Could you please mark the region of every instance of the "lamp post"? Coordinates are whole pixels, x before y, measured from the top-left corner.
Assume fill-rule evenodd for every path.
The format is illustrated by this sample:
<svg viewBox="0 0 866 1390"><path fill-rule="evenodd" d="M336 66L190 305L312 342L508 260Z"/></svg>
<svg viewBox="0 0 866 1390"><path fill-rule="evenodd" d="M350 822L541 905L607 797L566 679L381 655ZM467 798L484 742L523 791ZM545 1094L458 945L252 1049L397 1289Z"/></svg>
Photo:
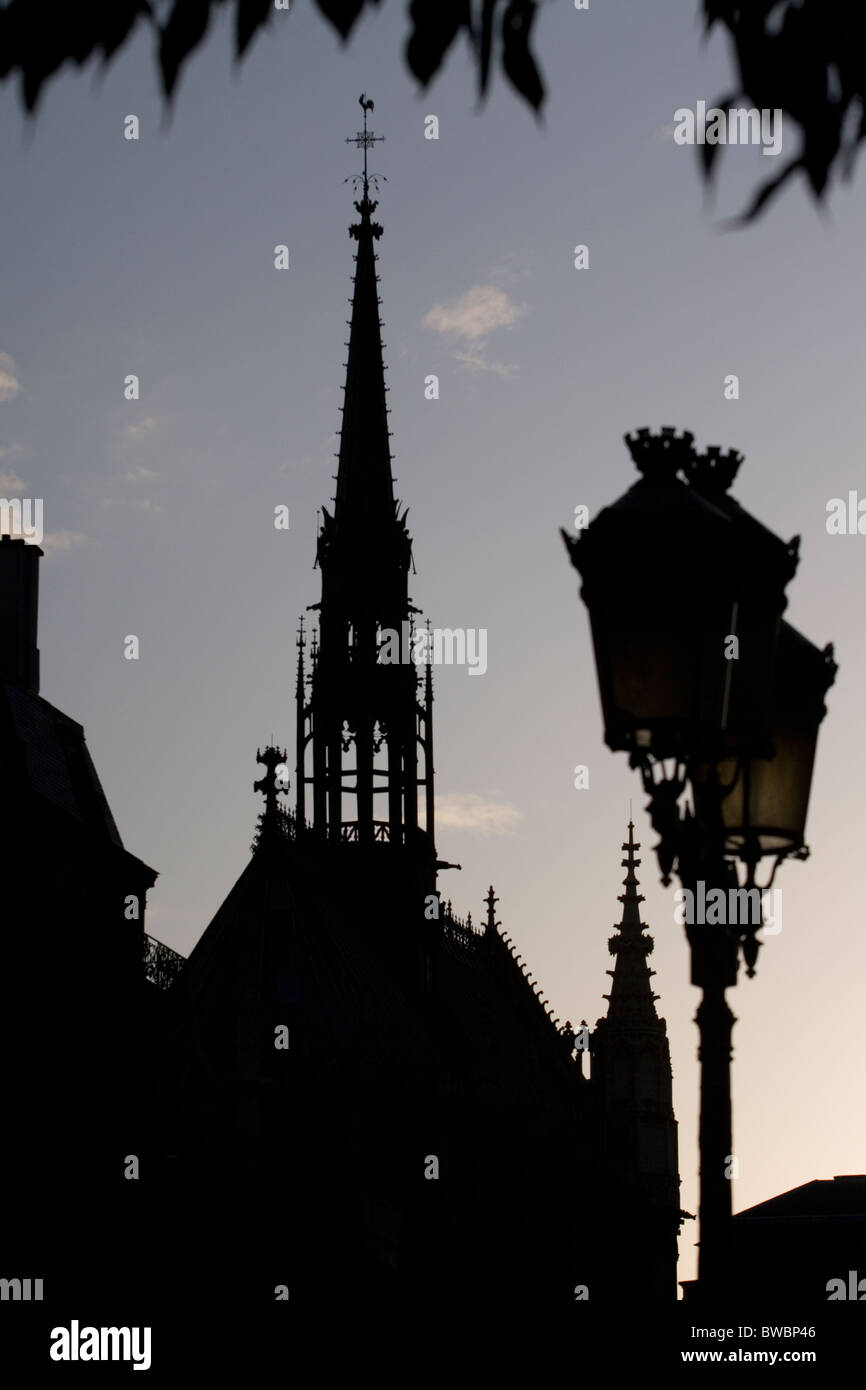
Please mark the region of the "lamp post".
<svg viewBox="0 0 866 1390"><path fill-rule="evenodd" d="M703 991L697 1014L701 1071L699 1292L712 1295L724 1289L729 1260L732 1141L730 1086L731 1037L734 1018L724 994L737 980L741 950L749 976L755 971L761 913L748 910L761 895L754 878L758 862L768 854L775 860L766 890L784 856L806 857L805 822L819 724L825 712L824 696L836 673L831 646L821 652L784 621L785 588L797 566L799 538L784 543L741 507L727 492L743 459L735 451L694 450L693 435L665 427L656 436L645 428L625 438L641 479L576 537L563 533L572 563L582 577L581 595L589 611L607 746L629 752L630 765L640 770L653 826L660 836L656 850L664 885L677 872L686 904L714 903L714 913L685 912L693 983ZM736 864L744 865L742 893Z"/></svg>

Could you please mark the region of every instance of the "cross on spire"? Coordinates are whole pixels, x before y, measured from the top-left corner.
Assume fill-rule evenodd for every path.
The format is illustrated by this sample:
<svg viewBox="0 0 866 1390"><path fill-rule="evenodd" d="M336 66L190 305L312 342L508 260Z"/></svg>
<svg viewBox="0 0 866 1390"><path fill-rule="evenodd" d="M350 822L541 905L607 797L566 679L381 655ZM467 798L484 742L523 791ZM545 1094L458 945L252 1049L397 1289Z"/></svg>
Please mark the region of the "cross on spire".
<svg viewBox="0 0 866 1390"><path fill-rule="evenodd" d="M364 162L363 167L363 174L364 198L368 197L369 181L367 155L368 149L376 143L385 141L385 136L377 136L367 128L367 112L374 110L374 102L362 93L359 100L363 113L364 128L353 137L346 137L345 143L354 143L359 149L363 149ZM374 181L377 176L373 176Z"/></svg>

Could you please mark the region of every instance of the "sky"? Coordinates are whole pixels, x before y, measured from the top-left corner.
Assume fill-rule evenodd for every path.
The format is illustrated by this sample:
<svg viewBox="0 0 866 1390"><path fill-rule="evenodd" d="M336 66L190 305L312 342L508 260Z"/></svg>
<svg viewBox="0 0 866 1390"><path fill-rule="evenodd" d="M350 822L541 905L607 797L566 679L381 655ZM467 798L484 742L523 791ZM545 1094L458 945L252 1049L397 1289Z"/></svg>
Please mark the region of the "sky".
<svg viewBox="0 0 866 1390"><path fill-rule="evenodd" d="M733 495L781 537L803 537L786 616L819 647L833 639L840 668L820 737L807 832L812 858L780 868L784 928L762 950L757 975L728 994L734 1011L735 1211L813 1179L865 1171L866 1127L855 1086L866 1064L863 829L866 537L827 534L827 503L866 486L862 464L865 282L861 271L866 175L835 188L823 210L793 184L753 227L722 229L777 163L756 147L727 147L712 201L700 181L696 149L674 141L675 112L729 92L733 68L723 39L703 40L696 0L541 6L534 39L549 94L540 122L496 72L488 100L478 104L471 54L460 46L425 94L402 63L408 16L393 0L365 16L346 47L311 5L295 0L236 68L225 15L184 70L171 114L159 95L151 36L144 30L103 75L92 64L51 81L31 122L8 82L0 93L3 273L0 282L0 495L44 499L40 629L43 696L81 722L125 845L160 873L147 908L147 930L187 954L246 865L257 814L255 749L274 737L293 754L296 619L320 594L314 564L318 509L333 493L353 245L349 238L359 92L372 96L382 238L378 245L396 489L409 511L417 571L410 593L436 626L487 629L487 673L475 679L459 666L435 671L439 856L464 866L439 881L457 911L480 916L489 883L496 885L499 918L560 1018L593 1023L603 1012L630 800L641 845L643 918L655 940L655 984L671 1041L684 1208L697 1211L697 1000L673 893L661 887L638 775L604 746L588 621L559 533L584 504L592 517L637 478L621 437L637 427L672 425L746 455ZM694 1272L694 1222L681 1237L681 1278ZM140 400L123 398L127 374L139 375ZM289 270L273 268L277 244L290 247ZM140 139L123 139L127 115L139 116ZM724 399L728 373L740 377L740 399ZM274 529L276 506L290 507L289 530ZM589 268L574 269L575 245L589 247ZM139 636L140 659L124 659L128 635ZM439 376L439 400L424 399L428 375ZM575 765L589 768L589 788L574 788ZM424 139L427 116L438 116L439 140ZM798 137L785 130L782 160Z"/></svg>

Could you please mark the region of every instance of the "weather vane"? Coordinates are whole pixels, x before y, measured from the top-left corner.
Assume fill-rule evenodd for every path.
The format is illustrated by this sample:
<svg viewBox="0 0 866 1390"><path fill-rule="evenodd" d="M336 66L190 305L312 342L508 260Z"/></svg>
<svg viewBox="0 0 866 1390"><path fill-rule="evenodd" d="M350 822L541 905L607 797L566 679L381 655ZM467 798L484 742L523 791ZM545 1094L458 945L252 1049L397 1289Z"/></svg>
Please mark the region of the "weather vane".
<svg viewBox="0 0 866 1390"><path fill-rule="evenodd" d="M367 150L376 143L384 141L385 136L377 136L367 128L367 112L374 110L374 102L362 93L359 99L363 112L364 128L353 137L346 137L345 143L354 143L359 149L363 149L364 157L363 175L349 176L353 182L359 178L363 179L364 192L366 196L371 178L375 187L377 179L386 176L368 175Z"/></svg>

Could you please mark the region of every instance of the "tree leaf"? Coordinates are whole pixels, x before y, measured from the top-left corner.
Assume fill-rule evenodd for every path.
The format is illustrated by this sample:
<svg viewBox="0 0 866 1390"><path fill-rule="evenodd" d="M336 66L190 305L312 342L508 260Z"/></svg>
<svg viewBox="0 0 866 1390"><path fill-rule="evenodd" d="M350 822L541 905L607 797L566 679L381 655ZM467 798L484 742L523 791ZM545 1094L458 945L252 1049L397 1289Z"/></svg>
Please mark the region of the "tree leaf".
<svg viewBox="0 0 866 1390"><path fill-rule="evenodd" d="M779 175L761 186L740 222L751 221L795 171L803 173L815 198L824 199L835 168L845 176L850 172L856 150L866 137L866 66L862 57L866 46L866 14L863 6L840 0L702 0L707 32L716 24L726 29L732 39L742 98L760 111L780 109L785 126L796 125L802 133L802 152ZM713 156L704 159L705 178L712 176Z"/></svg>
<svg viewBox="0 0 866 1390"><path fill-rule="evenodd" d="M529 40L537 9L534 0L511 0L504 14L502 27L503 45L502 67L515 89L538 111L544 99L544 88L539 71L529 48Z"/></svg>
<svg viewBox="0 0 866 1390"><path fill-rule="evenodd" d="M489 77L489 69L492 46L493 18L497 0L483 0L479 55L479 91L482 98L486 95Z"/></svg>
<svg viewBox="0 0 866 1390"><path fill-rule="evenodd" d="M742 226L755 219L764 207L796 170L803 167L802 155L790 161L777 177L764 183L757 192L745 212L738 218L731 221L728 225L732 227Z"/></svg>
<svg viewBox="0 0 866 1390"><path fill-rule="evenodd" d="M447 53L462 28L471 32L471 15L468 0L413 0L409 12L414 28L406 44L405 55L407 63L414 76L425 86L440 67Z"/></svg>
<svg viewBox="0 0 866 1390"><path fill-rule="evenodd" d="M102 13L101 35L99 43L103 53L103 61L106 65L111 58L126 40L137 21L143 16L153 18L152 6L144 0L113 0L111 7L106 7Z"/></svg>
<svg viewBox="0 0 866 1390"><path fill-rule="evenodd" d="M716 159L721 149L721 145L705 143L698 146L699 158L704 181L711 182L716 164ZM738 100L736 93L731 93L726 98L718 100L713 103L714 107L721 109L728 108Z"/></svg>
<svg viewBox="0 0 866 1390"><path fill-rule="evenodd" d="M323 14L337 29L343 39L347 38L365 5L366 0L316 0L316 4ZM378 4L380 0L370 0L370 3Z"/></svg>
<svg viewBox="0 0 866 1390"><path fill-rule="evenodd" d="M173 94L182 64L203 38L209 24L211 0L175 0L174 8L161 33L159 48L159 59L165 95L170 98Z"/></svg>
<svg viewBox="0 0 866 1390"><path fill-rule="evenodd" d="M236 58L240 60L259 28L263 27L273 12L273 0L237 0L236 23Z"/></svg>

